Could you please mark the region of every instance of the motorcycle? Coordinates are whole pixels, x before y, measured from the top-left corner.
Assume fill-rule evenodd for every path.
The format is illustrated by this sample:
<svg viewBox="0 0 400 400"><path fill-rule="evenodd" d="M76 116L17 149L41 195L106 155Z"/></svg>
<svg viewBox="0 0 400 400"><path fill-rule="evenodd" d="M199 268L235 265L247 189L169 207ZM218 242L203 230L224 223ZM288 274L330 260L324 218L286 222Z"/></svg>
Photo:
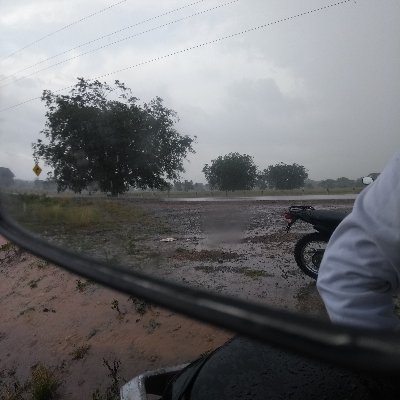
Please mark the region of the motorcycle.
<svg viewBox="0 0 400 400"><path fill-rule="evenodd" d="M317 279L319 269L324 253L327 244L334 231L341 221L347 216L347 212L332 210L317 210L310 205L290 206L284 217L287 222L287 226L286 231L289 232L294 223L299 220L312 225L316 232L307 234L298 240L295 246L294 252L295 260L300 269L307 275L314 279Z"/></svg>

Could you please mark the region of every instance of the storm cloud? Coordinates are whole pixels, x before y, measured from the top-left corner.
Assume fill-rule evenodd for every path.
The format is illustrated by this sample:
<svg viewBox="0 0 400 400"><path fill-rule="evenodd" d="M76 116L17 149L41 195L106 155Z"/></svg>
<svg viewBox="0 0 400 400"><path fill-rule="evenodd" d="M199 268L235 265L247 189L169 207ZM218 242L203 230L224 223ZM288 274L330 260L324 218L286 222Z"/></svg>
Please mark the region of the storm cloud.
<svg viewBox="0 0 400 400"><path fill-rule="evenodd" d="M400 3L394 0L347 2L267 26L263 28L107 76L102 81L120 80L133 90L134 95L144 102L158 95L165 100L165 105L176 110L180 118L177 128L183 133L197 136L196 154L190 155L183 178L203 182L202 166L218 156L235 151L252 155L261 169L275 162L300 163L307 168L312 179L336 178L342 176L356 178L382 169L388 158L400 148L400 47ZM158 18L152 18L195 1L126 1L108 10L49 37L7 58L12 53L38 38L118 1L33 0L15 2L1 1L0 32L2 38L0 53L0 110L39 96L44 89L57 90L74 84L77 77L92 78L255 27L326 6L335 2L322 0L248 0L241 0L157 29L151 29L223 4L228 1L206 0ZM0 165L11 168L18 178L33 179L31 143L38 139L45 122L45 108L38 99L0 113ZM149 21L67 53L6 79L16 71L91 40L148 19ZM24 79L18 79L50 65L147 30L151 31L60 64Z"/></svg>

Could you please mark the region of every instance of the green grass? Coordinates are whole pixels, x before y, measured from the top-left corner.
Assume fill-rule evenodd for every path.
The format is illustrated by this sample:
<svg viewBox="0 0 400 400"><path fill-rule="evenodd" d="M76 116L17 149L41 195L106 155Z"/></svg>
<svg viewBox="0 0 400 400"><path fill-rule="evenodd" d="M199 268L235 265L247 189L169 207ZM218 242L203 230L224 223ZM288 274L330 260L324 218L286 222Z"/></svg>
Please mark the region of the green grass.
<svg viewBox="0 0 400 400"><path fill-rule="evenodd" d="M101 198L96 199L63 197L48 197L44 195L24 194L18 194L9 198L9 203L8 208L12 217L19 223L27 228L40 232L44 229L61 226L66 230L73 230L99 227L104 228L106 227L111 228L120 223L143 224L148 223L151 218L149 214L142 208L126 202Z"/></svg>
<svg viewBox="0 0 400 400"><path fill-rule="evenodd" d="M72 360L80 360L86 357L87 356L91 346L89 345L84 345L77 347L72 353L71 351Z"/></svg>
<svg viewBox="0 0 400 400"><path fill-rule="evenodd" d="M124 262L149 262L159 256L146 243L150 238L172 233L167 219L160 213L158 208L153 212L153 202L140 202L130 199L126 199L99 197L68 197L25 194L16 194L8 197L8 207L9 213L21 226L51 242L82 254L100 259L112 265ZM87 288L87 283L81 280L77 284L77 290L84 292ZM5 254L8 249L7 245L1 252Z"/></svg>
<svg viewBox="0 0 400 400"><path fill-rule="evenodd" d="M51 400L59 398L59 390L61 383L54 370L41 364L40 364L34 368L32 372L31 385L31 392L33 400Z"/></svg>
<svg viewBox="0 0 400 400"><path fill-rule="evenodd" d="M267 272L262 270L258 270L246 268L240 268L239 272L245 276L254 279L256 279L264 277L273 277L273 275Z"/></svg>
<svg viewBox="0 0 400 400"><path fill-rule="evenodd" d="M57 373L57 368L51 368L41 364L39 364L31 369L31 377L23 383L16 377L16 370L0 371L0 400L54 400L60 398L60 392L59 392L62 382Z"/></svg>

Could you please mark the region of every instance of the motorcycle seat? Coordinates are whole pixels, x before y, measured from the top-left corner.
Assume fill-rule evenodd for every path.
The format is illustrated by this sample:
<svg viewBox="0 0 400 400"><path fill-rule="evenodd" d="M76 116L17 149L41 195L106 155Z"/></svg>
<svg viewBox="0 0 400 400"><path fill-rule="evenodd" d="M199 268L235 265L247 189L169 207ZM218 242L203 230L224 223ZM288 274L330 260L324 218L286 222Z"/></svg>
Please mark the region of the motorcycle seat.
<svg viewBox="0 0 400 400"><path fill-rule="evenodd" d="M328 224L333 225L337 225L350 213L346 211L326 210L311 210L309 211L308 212L310 217L314 223L318 223L319 222Z"/></svg>

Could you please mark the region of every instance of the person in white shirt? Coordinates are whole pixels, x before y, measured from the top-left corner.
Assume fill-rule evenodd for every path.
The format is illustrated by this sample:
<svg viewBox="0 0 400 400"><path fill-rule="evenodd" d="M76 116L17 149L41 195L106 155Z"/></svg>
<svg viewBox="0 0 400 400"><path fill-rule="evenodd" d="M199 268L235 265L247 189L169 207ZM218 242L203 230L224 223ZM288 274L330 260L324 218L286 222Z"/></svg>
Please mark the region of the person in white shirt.
<svg viewBox="0 0 400 400"><path fill-rule="evenodd" d="M363 328L389 330L400 330L400 319L395 315L393 296L399 292L400 288L400 153L397 153L390 161L376 181L362 191L357 198L352 211L342 222L335 231L329 242L320 267L317 283L318 290L323 300L331 321L338 324Z"/></svg>

